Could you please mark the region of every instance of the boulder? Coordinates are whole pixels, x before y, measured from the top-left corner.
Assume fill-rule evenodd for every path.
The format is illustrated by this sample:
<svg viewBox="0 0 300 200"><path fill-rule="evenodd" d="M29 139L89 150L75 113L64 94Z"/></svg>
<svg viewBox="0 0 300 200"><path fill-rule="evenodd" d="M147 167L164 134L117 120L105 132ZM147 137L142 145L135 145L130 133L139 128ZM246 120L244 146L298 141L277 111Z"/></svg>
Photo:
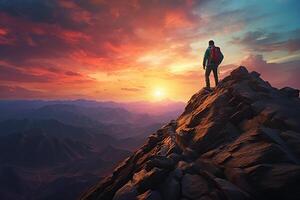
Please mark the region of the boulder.
<svg viewBox="0 0 300 200"><path fill-rule="evenodd" d="M246 173L245 173L243 169L239 168L235 168L230 167L226 168L225 168L224 172L226 179L246 192L252 194L253 196L257 196L257 193L256 193L254 188L250 185L249 180Z"/></svg>
<svg viewBox="0 0 300 200"><path fill-rule="evenodd" d="M148 161L147 161L146 165L147 169L152 169L154 167L165 169L172 169L174 167L175 163L176 162L172 159L167 157L159 156L155 156L157 157L154 157Z"/></svg>
<svg viewBox="0 0 300 200"><path fill-rule="evenodd" d="M254 77L255 78L261 77L259 76L262 74L257 73L259 72L254 71L249 74Z"/></svg>
<svg viewBox="0 0 300 200"><path fill-rule="evenodd" d="M223 173L221 169L219 169L216 165L209 161L199 158L200 159L198 159L194 162L192 167L196 170L199 171L205 171L210 173L215 176L219 177L223 177Z"/></svg>
<svg viewBox="0 0 300 200"><path fill-rule="evenodd" d="M207 182L203 177L199 175L185 174L182 179L181 186L182 184L182 196L185 197L189 199L199 199L206 194L208 194L209 190L209 187Z"/></svg>
<svg viewBox="0 0 300 200"><path fill-rule="evenodd" d="M250 198L249 194L248 194L233 184L228 181L225 180L220 178L215 178L214 180L216 181L218 185L221 189L227 198L227 199L234 200L246 200L250 199Z"/></svg>
<svg viewBox="0 0 300 200"><path fill-rule="evenodd" d="M146 191L146 192L142 194L137 197L137 200L162 200L162 198L159 192L151 190L150 190ZM130 200L132 199L127 199Z"/></svg>
<svg viewBox="0 0 300 200"><path fill-rule="evenodd" d="M299 160L300 158L300 133L299 133L292 131L285 131L280 133L280 137L286 142L286 144L288 147Z"/></svg>
<svg viewBox="0 0 300 200"><path fill-rule="evenodd" d="M127 183L121 188L116 192L113 198L113 200L137 200L138 193L136 188L130 180L128 183Z"/></svg>
<svg viewBox="0 0 300 200"><path fill-rule="evenodd" d="M172 153L167 156L167 157L171 159L176 163L177 163L184 158L183 157L183 156L179 154L175 153Z"/></svg>
<svg viewBox="0 0 300 200"><path fill-rule="evenodd" d="M192 165L192 164L185 161L179 161L177 164L176 168L180 170L185 173L186 172L191 169Z"/></svg>
<svg viewBox="0 0 300 200"><path fill-rule="evenodd" d="M192 160L196 158L197 158L197 154L196 151L188 147L186 147L183 152L182 154L184 158L184 159L188 160Z"/></svg>
<svg viewBox="0 0 300 200"><path fill-rule="evenodd" d="M160 140L159 136L157 134L153 134L148 137L148 141L142 148L142 150L146 153L150 151L154 146L155 148L155 146Z"/></svg>
<svg viewBox="0 0 300 200"><path fill-rule="evenodd" d="M244 78L246 78L244 77L249 75L247 68L246 70L246 67L242 66L239 66L237 69L233 70L230 74L233 79L239 80Z"/></svg>
<svg viewBox="0 0 300 200"><path fill-rule="evenodd" d="M256 191L261 195L263 199L298 199L300 195L300 165L290 164L262 164L251 167L245 169L245 171L249 177L252 185L256 185L255 186Z"/></svg>
<svg viewBox="0 0 300 200"><path fill-rule="evenodd" d="M181 179L183 175L183 171L181 169L177 168L176 168L172 171L171 171L169 175L173 177L178 181L181 181Z"/></svg>
<svg viewBox="0 0 300 200"><path fill-rule="evenodd" d="M283 87L285 88L281 88L280 91L283 94L289 97L299 97L299 91L300 90L289 87Z"/></svg>
<svg viewBox="0 0 300 200"><path fill-rule="evenodd" d="M160 189L162 196L164 200L178 200L180 197L180 190L181 190L179 181L176 176L175 174L170 173L170 174L162 184L161 183Z"/></svg>
<svg viewBox="0 0 300 200"><path fill-rule="evenodd" d="M148 172L144 169L143 169L139 172L134 174L133 178L133 182L134 184L137 188L138 192L144 192L148 190L148 189L152 189L156 188L161 181L163 181L167 174L167 171L156 167L155 167Z"/></svg>

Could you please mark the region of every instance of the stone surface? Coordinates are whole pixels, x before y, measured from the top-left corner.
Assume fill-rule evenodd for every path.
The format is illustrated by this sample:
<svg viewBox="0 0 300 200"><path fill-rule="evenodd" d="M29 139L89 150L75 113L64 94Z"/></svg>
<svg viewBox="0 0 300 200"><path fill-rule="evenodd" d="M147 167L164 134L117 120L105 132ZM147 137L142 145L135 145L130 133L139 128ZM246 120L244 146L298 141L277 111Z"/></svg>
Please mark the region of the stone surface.
<svg viewBox="0 0 300 200"><path fill-rule="evenodd" d="M162 181L163 181L166 175L166 171L165 170L154 167L151 171L148 172L145 170L144 169L137 173L133 175L133 182L136 186L138 191L141 192L143 192L149 189L153 189L154 188Z"/></svg>
<svg viewBox="0 0 300 200"><path fill-rule="evenodd" d="M174 174L170 173L167 179L161 184L160 189L162 196L164 200L178 200L180 197L180 191L181 189L180 184L180 180L178 180L178 178L176 174Z"/></svg>
<svg viewBox="0 0 300 200"><path fill-rule="evenodd" d="M268 82L263 80L257 72L249 72L246 68L241 66L231 72L229 76L225 77L216 88L210 91L203 89L192 96L182 114L176 119L161 128L155 133L151 134L145 144L130 157L119 165L114 171L112 175L107 177L82 195L81 200L90 200L94 199L103 200L120 199L130 196L130 199L172 199L176 200L211 199L215 200L232 199L252 199L256 200L275 199L284 199L293 200L299 199L300 192L300 109L299 90L287 87L279 90L271 86Z"/></svg>
<svg viewBox="0 0 300 200"><path fill-rule="evenodd" d="M289 87L285 87L279 90L281 91L281 92L289 97L299 97L299 91L300 90Z"/></svg>
<svg viewBox="0 0 300 200"><path fill-rule="evenodd" d="M154 167L162 168L167 169L172 169L174 166L175 165L175 161L173 159L166 157L160 156L156 156L158 157L155 157L151 159L147 162L147 165L148 169L152 169Z"/></svg>
<svg viewBox="0 0 300 200"><path fill-rule="evenodd" d="M146 192L142 194L137 197L137 200L162 200L162 198L159 192L150 190L146 191ZM130 200L132 199L128 199L126 200Z"/></svg>
<svg viewBox="0 0 300 200"><path fill-rule="evenodd" d="M215 180L221 189L224 193L227 198L227 199L234 200L245 200L250 199L250 197L247 193L243 191L239 188L233 184L228 181L219 178L215 178Z"/></svg>
<svg viewBox="0 0 300 200"><path fill-rule="evenodd" d="M182 184L182 195L187 198L190 199L199 199L203 196L209 192L208 184L206 180L202 177L198 175L185 174L182 179L181 186Z"/></svg>
<svg viewBox="0 0 300 200"><path fill-rule="evenodd" d="M244 170L240 168L235 168L229 167L224 170L224 171L226 179L232 183L239 186L242 190L248 193L254 195L252 196L257 196L257 195L254 188L253 188L249 182L249 180Z"/></svg>
<svg viewBox="0 0 300 200"><path fill-rule="evenodd" d="M117 191L113 198L113 200L127 200L131 199L132 200L136 200L137 198L138 193L136 188L132 183L130 180L127 184L126 184L121 188Z"/></svg>
<svg viewBox="0 0 300 200"><path fill-rule="evenodd" d="M171 171L169 175L173 177L178 181L181 180L181 179L183 175L183 171L178 168L174 169L173 171Z"/></svg>
<svg viewBox="0 0 300 200"><path fill-rule="evenodd" d="M272 165L262 164L251 167L245 169L246 173L248 173L250 177L251 183L256 186L257 191L263 199L298 199L300 194L300 166L293 164L274 164Z"/></svg>

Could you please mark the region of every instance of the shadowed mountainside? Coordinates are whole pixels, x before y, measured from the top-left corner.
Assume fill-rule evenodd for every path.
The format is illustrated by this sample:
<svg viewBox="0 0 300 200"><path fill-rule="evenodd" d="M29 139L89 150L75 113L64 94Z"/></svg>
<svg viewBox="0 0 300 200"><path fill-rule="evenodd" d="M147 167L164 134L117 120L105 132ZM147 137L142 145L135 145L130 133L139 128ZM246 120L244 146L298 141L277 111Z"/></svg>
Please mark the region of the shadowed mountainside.
<svg viewBox="0 0 300 200"><path fill-rule="evenodd" d="M38 199L42 200L49 199L73 199L80 194L80 191L96 183L100 178L106 174L121 160L131 155L131 152L117 147L118 140L108 135L98 133L85 127L78 127L65 124L53 119L49 120L25 120L8 120L0 122L0 199L13 200ZM106 153L110 154L109 158ZM70 190L63 190L66 188Z"/></svg>
<svg viewBox="0 0 300 200"><path fill-rule="evenodd" d="M170 106L163 102L156 103L142 102L138 104L151 108L157 106L161 108L160 113L146 113L127 111L127 104L81 100L72 101L6 100L0 100L0 199L12 200L33 199L43 200L48 199L75 199L82 191L93 185L104 176L111 172L118 162L131 155L133 150L141 146L152 131L156 130L175 116L178 111L183 109L182 103L170 102Z"/></svg>
<svg viewBox="0 0 300 200"><path fill-rule="evenodd" d="M149 136L148 141L131 156L126 159L114 170L112 174L87 191L81 196L80 200L143 200L150 199L154 200L230 199L298 199L300 194L300 108L299 91L288 87L279 90L273 87L267 82L262 80L257 72L249 73L245 67L239 67L221 81L217 88L212 91L202 89L190 99L184 111L178 119L171 122Z"/></svg>

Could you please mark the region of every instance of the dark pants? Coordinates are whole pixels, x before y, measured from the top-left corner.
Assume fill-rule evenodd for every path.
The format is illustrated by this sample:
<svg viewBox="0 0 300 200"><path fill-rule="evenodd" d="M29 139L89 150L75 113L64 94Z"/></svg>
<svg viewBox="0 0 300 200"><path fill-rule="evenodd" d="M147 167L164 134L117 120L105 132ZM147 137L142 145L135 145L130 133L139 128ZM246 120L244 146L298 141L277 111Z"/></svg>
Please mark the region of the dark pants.
<svg viewBox="0 0 300 200"><path fill-rule="evenodd" d="M218 66L216 65L208 65L207 67L206 65L205 75L206 83L206 87L210 88L210 82L209 78L211 71L213 71L215 82L216 87L218 84L218 75L217 70Z"/></svg>

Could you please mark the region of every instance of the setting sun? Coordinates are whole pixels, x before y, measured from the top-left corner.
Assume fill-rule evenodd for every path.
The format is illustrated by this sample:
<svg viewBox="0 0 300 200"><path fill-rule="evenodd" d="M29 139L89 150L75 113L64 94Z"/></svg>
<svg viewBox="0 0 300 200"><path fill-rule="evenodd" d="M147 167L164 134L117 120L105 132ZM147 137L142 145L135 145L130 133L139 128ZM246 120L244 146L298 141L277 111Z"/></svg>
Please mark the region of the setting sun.
<svg viewBox="0 0 300 200"><path fill-rule="evenodd" d="M156 88L154 91L153 96L154 96L156 100L160 100L166 97L164 96L166 95L164 90L161 88Z"/></svg>

